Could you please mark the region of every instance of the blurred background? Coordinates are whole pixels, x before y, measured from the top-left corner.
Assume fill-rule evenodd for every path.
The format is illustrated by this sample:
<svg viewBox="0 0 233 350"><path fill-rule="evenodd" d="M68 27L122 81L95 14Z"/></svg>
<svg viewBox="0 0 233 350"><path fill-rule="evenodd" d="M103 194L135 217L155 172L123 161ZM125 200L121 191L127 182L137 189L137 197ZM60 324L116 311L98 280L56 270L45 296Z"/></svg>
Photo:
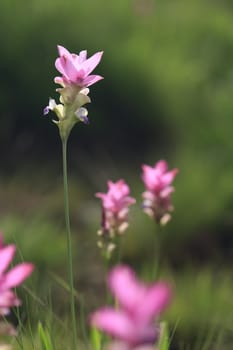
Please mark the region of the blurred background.
<svg viewBox="0 0 233 350"><path fill-rule="evenodd" d="M100 203L93 195L98 191L106 191L106 181L124 178L131 187L131 194L138 200L130 215L131 225L124 238L123 260L131 264L150 281L153 270L155 235L159 235L161 242L161 269L158 277L169 279L174 286L175 295L172 307L166 315L173 335L172 342L174 348L200 349L204 339L210 339L205 349L231 349L233 341L232 261L233 155L233 5L231 0L84 0L1 0L0 15L0 116L1 120L0 137L0 221L5 241L16 240L20 251L19 258L34 261L38 267L33 282L36 294L45 306L49 289L55 300L54 312L61 315L65 314L67 294L58 279L58 275L66 279L65 246L61 160L61 147L57 127L52 122L53 114L44 117L42 113L50 97L58 99L53 79L57 74L54 65L57 54L56 44L60 44L76 53L87 48L89 56L104 49L104 57L94 73L104 75L104 80L91 87L92 104L88 105L90 125L78 124L72 132L69 142L70 201L77 287L79 295L86 300L88 311L101 304L105 275L100 253L96 246L96 232L100 225ZM172 221L160 232L151 220L140 211L142 186L141 177L141 163L153 165L160 159L166 159L171 168L178 167L180 171L175 181L176 191L173 195L174 211Z"/></svg>

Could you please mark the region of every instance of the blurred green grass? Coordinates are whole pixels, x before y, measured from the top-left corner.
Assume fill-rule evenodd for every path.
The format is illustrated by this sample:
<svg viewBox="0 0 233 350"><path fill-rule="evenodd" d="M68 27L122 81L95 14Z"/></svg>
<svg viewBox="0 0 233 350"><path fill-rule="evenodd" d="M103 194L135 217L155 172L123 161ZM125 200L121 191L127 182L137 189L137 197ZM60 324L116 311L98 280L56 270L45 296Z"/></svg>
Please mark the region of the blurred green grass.
<svg viewBox="0 0 233 350"><path fill-rule="evenodd" d="M164 317L168 320L171 332L176 331L172 343L176 350L177 343L182 350L182 344L202 349L207 337L211 337L209 350L222 333L221 345L223 349L228 349L227 344L231 342L232 320L232 302L231 298L232 284L232 272L230 266L224 262L224 257L217 261L215 252L203 262L198 256L198 252L188 255L186 250L189 239L182 245L178 235L172 231L172 227L159 232L152 221L143 214L139 205L133 209L130 216L131 224L130 228L123 240L123 260L134 265L136 269L141 269L141 277L151 282L154 278L154 253L155 235L160 235L161 241L161 267L158 278L169 281L173 285L174 293L174 300L170 308ZM44 320L53 300L53 311L58 319L66 316L69 309L68 304L69 300L67 291L57 277L66 284L65 238L63 217L62 191L59 182L52 184L49 192L43 193L43 185L39 188L33 190L29 184L25 187L20 186L16 175L15 181L10 184L5 183L0 191L3 202L9 195L10 201L7 209L1 217L1 226L6 242L16 241L18 249L18 260L24 260L33 261L36 265L36 271L29 284L29 289L20 288L20 295L23 300L22 314L29 315L33 334L38 320ZM78 318L80 315L83 297L86 305L84 318L100 304L104 305L105 277L105 271L99 250L96 245L96 232L100 223L100 210L98 201L90 197L91 191L82 185L81 190L77 186L76 179L71 178L70 184L71 200L71 216L73 225L75 281L78 295L77 304ZM24 205L18 208L18 214L11 212L18 197ZM176 210L173 214L174 221L177 214ZM58 320L58 327L62 326ZM79 204L80 210L76 208Z"/></svg>

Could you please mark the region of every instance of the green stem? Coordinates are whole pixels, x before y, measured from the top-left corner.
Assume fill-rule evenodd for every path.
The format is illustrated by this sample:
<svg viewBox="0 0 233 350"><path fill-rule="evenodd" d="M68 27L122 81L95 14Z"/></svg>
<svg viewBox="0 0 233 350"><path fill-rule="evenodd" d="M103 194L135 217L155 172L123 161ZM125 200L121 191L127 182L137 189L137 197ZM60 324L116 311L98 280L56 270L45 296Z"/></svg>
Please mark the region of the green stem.
<svg viewBox="0 0 233 350"><path fill-rule="evenodd" d="M161 230L160 226L157 225L157 231L155 232L154 245L153 253L154 255L154 264L153 268L152 273L153 278L158 278L158 272L160 267L161 249Z"/></svg>
<svg viewBox="0 0 233 350"><path fill-rule="evenodd" d="M64 195L64 201L65 217L67 236L67 255L68 273L69 277L70 295L70 306L71 316L72 328L73 346L73 350L77 350L77 329L76 325L75 306L75 302L73 274L72 248L71 235L70 223L69 210L69 201L68 190L67 167L67 139L62 139L62 144L63 166L63 173Z"/></svg>
<svg viewBox="0 0 233 350"><path fill-rule="evenodd" d="M119 264L121 263L122 257L122 241L124 237L122 237L118 235L117 240L117 262L115 263Z"/></svg>

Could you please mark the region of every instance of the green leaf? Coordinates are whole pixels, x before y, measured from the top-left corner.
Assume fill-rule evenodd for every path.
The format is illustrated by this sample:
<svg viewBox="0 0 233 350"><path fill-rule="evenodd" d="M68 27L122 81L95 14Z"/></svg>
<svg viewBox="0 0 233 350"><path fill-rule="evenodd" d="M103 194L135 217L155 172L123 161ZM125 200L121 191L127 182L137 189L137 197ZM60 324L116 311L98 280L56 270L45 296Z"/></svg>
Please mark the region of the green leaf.
<svg viewBox="0 0 233 350"><path fill-rule="evenodd" d="M91 341L93 349L94 350L99 350L101 349L102 337L102 333L101 335L100 331L93 327L92 329L91 327Z"/></svg>
<svg viewBox="0 0 233 350"><path fill-rule="evenodd" d="M162 322L160 325L160 335L158 347L158 350L168 350L169 348L169 340L168 327L166 322Z"/></svg>
<svg viewBox="0 0 233 350"><path fill-rule="evenodd" d="M50 335L43 327L40 321L38 324L38 332L41 345L42 349L43 350L53 350L53 348Z"/></svg>

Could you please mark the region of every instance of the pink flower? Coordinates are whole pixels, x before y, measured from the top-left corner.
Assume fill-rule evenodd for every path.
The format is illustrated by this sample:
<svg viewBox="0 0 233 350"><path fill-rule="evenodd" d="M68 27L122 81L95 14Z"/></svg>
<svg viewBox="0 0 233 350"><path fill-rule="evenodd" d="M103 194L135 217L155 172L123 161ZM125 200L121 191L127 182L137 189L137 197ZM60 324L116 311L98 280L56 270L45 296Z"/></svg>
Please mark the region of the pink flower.
<svg viewBox="0 0 233 350"><path fill-rule="evenodd" d="M43 114L46 115L51 111L55 113L58 119L53 121L59 129L60 136L63 141L67 141L71 131L76 123L80 122L89 123L87 108L82 107L86 104L91 102L89 95L89 90L87 87L104 78L98 75L89 75L100 62L103 52L98 52L89 58L87 60L87 51L85 50L80 52L79 55L71 53L65 48L58 45L59 56L55 62L55 66L62 75L54 79L55 83L60 84L62 87L55 89L60 95L60 102L58 105L54 99L50 99L48 104L44 109Z"/></svg>
<svg viewBox="0 0 233 350"><path fill-rule="evenodd" d="M55 77L54 81L64 87L71 85L77 86L81 88L87 87L104 78L102 76L96 75L89 75L99 63L101 59L103 52L98 52L94 54L94 55L87 59L87 51L85 50L80 52L79 55L70 52L65 48L59 45L58 46L59 57L56 59L55 64L56 69L62 74L62 77Z"/></svg>
<svg viewBox="0 0 233 350"><path fill-rule="evenodd" d="M108 181L108 193L96 193L96 197L100 198L102 201L102 214L103 218L102 223L102 227L103 233L111 231L113 232L120 233L124 232L128 225L128 216L129 206L135 203L135 199L129 196L130 192L129 186L126 184L124 180L119 180L115 183L111 181Z"/></svg>
<svg viewBox="0 0 233 350"><path fill-rule="evenodd" d="M0 234L0 315L5 315L9 313L11 307L20 305L20 301L13 291L11 289L16 287L20 285L33 271L34 267L31 263L23 263L19 264L11 269L7 273L6 270L12 261L15 254L16 248L14 244L3 247L2 237Z"/></svg>
<svg viewBox="0 0 233 350"><path fill-rule="evenodd" d="M135 348L140 345L151 344L155 343L159 336L159 326L154 326L154 320L157 320L161 312L166 308L170 301L171 297L171 291L169 286L165 283L161 282L150 285L144 284L137 279L132 269L123 265L119 265L111 270L108 280L108 284L119 305L118 310L111 307L105 307L98 310L92 314L90 319L91 325L113 336L118 341L125 345L125 349L130 349Z"/></svg>
<svg viewBox="0 0 233 350"><path fill-rule="evenodd" d="M143 205L144 211L149 215L155 218L158 223L165 224L170 218L170 213L173 209L171 203L170 194L174 191L174 187L171 185L174 179L178 172L178 169L174 169L168 172L168 166L166 161L160 160L152 167L145 165L142 166L143 173L142 175L142 179L147 190L142 194L144 200Z"/></svg>
<svg viewBox="0 0 233 350"><path fill-rule="evenodd" d="M106 350L131 350L132 348L131 346L124 342L120 341L114 341L107 346ZM133 348L135 350L157 350L159 349L155 348L153 344L148 344L144 345L140 345Z"/></svg>

